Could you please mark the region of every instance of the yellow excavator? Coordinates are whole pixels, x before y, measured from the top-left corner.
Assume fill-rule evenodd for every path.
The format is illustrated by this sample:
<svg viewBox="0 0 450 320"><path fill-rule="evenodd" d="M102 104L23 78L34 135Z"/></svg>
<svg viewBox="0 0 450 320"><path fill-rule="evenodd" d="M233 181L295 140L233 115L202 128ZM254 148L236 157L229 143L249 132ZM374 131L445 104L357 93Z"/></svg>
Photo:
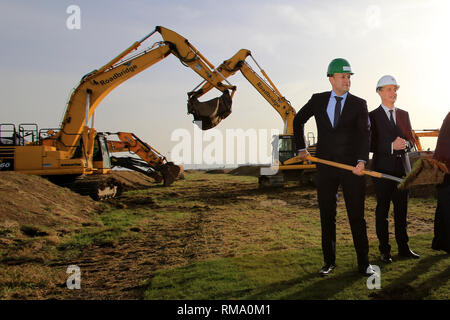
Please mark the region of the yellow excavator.
<svg viewBox="0 0 450 320"><path fill-rule="evenodd" d="M72 92L60 127L56 129L39 129L36 124L20 124L17 128L13 123L0 124L0 170L12 170L23 173L47 176L53 181L63 184L82 194L87 194L96 199L111 197L118 193L120 186L116 185L114 179L108 178L106 174L111 172L110 156L105 135L94 130L94 112L102 100L114 89L122 83L172 54L178 58L182 64L189 67L223 94L218 100L221 110L207 119L211 121L219 121L227 116L231 111L231 99L237 87L221 81L225 79L216 72L213 65L186 39L175 32L158 25L153 32L133 44L105 65L83 76L79 84ZM152 46L141 51L137 50L143 42L151 37L158 32L164 40L155 42ZM170 164L164 163L161 168Z"/></svg>
<svg viewBox="0 0 450 320"><path fill-rule="evenodd" d="M164 156L154 148L142 140L134 134L129 132L108 133L107 145L110 153L120 153L127 152L139 156L139 158L128 156L111 156L111 165L136 171L144 174L154 179L157 184L163 182L164 186L170 186L175 180L183 175L183 168L167 160L165 156ZM117 136L118 140L112 140L108 137L112 135Z"/></svg>
<svg viewBox="0 0 450 320"><path fill-rule="evenodd" d="M275 136L272 144L273 148L272 153L272 170L267 170L268 174L261 174L259 177L259 187L278 186L282 186L287 181L292 180L311 181L312 175L315 171L317 165L307 162L290 165L284 164L284 162L294 157L297 151L294 140L293 133L293 120L296 114L295 110L290 103L280 92L265 72L253 57L250 50L241 49L232 57L224 62L217 68L217 72L224 77L227 78L239 71L268 102L276 111L281 116L283 123L283 133ZM209 83L204 81L200 84L192 91L188 93L188 112L196 115L197 112L206 108L203 103L197 99L209 91L214 87ZM315 155L315 138L313 134L309 132L308 137L308 149L311 154ZM245 61L247 57L251 58L261 72L261 76ZM212 108L210 112L214 112Z"/></svg>

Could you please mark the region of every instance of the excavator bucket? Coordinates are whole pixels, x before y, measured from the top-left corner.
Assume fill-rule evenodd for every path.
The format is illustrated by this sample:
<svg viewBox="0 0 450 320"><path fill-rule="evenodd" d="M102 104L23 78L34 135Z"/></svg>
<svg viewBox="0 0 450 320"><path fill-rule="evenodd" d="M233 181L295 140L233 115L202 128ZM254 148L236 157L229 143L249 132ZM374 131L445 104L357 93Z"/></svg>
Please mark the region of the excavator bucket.
<svg viewBox="0 0 450 320"><path fill-rule="evenodd" d="M172 162L167 162L159 168L159 172L162 174L164 181L164 186L169 186L176 180L180 173L181 169L180 167L176 165Z"/></svg>
<svg viewBox="0 0 450 320"><path fill-rule="evenodd" d="M190 97L188 101L188 113L194 115L194 121L201 121L201 126L199 127L203 130L207 130L212 128L216 126L232 112L231 110L232 100L230 95L228 91L224 91L222 96L204 102L200 102L196 97Z"/></svg>

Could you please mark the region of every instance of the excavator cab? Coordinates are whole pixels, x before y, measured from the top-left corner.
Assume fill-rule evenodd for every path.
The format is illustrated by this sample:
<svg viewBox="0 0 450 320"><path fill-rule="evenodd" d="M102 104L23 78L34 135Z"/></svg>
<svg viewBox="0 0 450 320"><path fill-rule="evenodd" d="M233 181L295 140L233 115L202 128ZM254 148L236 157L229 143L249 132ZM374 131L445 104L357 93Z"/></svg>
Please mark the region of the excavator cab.
<svg viewBox="0 0 450 320"><path fill-rule="evenodd" d="M272 155L278 155L278 159L274 159L275 161L278 160L282 165L287 160L297 155L297 149L293 135L283 134L279 134L281 135L275 136L279 143L275 143L276 139L273 140L273 148ZM309 132L307 136L307 149L310 154L314 156L316 155L316 148L315 137L313 133Z"/></svg>
<svg viewBox="0 0 450 320"><path fill-rule="evenodd" d="M273 150L272 154L274 155L278 154L278 160L282 163L296 155L295 144L295 143L294 139L292 135L282 135L282 134L278 136L278 144L273 144L274 149ZM275 138L274 143L276 140Z"/></svg>
<svg viewBox="0 0 450 320"><path fill-rule="evenodd" d="M94 145L93 158L93 162L94 168L102 170L107 169L111 169L112 167L111 163L110 156L106 139L106 136L101 133L98 133L95 139Z"/></svg>
<svg viewBox="0 0 450 320"><path fill-rule="evenodd" d="M0 145L5 146L10 146L19 145L19 137L18 133L14 124L7 123L4 123L0 124Z"/></svg>

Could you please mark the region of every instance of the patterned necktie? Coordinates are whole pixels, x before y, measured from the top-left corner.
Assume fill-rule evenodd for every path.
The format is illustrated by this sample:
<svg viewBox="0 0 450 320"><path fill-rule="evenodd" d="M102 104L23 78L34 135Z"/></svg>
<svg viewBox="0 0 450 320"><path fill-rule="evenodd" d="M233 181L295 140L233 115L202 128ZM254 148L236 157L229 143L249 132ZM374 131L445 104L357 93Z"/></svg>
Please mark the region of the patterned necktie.
<svg viewBox="0 0 450 320"><path fill-rule="evenodd" d="M390 114L390 120L391 124L395 129L396 125L396 124L394 120L393 114L393 110L389 110Z"/></svg>
<svg viewBox="0 0 450 320"><path fill-rule="evenodd" d="M344 98L336 96L335 95L336 102L334 116L334 121L333 125L335 128L338 124L340 116L341 110L341 100Z"/></svg>

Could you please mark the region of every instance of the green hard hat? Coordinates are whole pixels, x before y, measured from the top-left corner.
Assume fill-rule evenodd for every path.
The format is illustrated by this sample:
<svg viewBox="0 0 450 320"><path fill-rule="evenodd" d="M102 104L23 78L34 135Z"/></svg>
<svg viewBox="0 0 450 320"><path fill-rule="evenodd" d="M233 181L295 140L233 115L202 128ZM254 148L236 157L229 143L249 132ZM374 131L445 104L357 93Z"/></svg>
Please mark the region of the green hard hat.
<svg viewBox="0 0 450 320"><path fill-rule="evenodd" d="M332 60L328 66L327 75L327 77L329 77L336 73L349 73L352 75L351 67L348 61L342 58L337 58L333 60Z"/></svg>

